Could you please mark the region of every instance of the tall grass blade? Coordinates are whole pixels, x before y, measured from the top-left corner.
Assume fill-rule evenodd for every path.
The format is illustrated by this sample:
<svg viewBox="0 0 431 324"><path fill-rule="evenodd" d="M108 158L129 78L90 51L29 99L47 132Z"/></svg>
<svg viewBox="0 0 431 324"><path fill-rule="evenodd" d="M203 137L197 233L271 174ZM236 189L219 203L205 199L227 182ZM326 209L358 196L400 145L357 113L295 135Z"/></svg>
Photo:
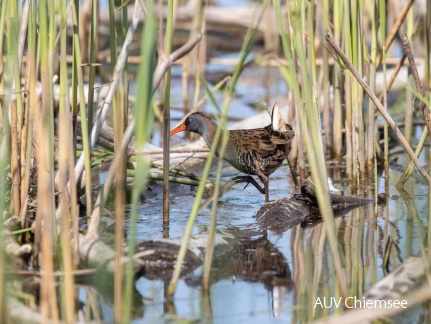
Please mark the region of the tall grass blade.
<svg viewBox="0 0 431 324"><path fill-rule="evenodd" d="M141 150L146 142L149 138L152 130L153 120L152 98L153 94L152 88L153 74L155 67L156 39L155 39L157 27L156 19L154 15L154 2L150 0L147 3L147 12L142 39L142 47L141 62L138 73L137 86L138 91L134 110L135 122L139 127L135 128L135 133L137 149ZM135 182L132 193L131 212L129 223L128 245L127 254L128 258L126 268L125 278L124 315L123 319L126 323L130 322L131 315L132 293L134 285L133 266L133 255L135 250L136 236L136 223L138 215L138 210L141 192L142 192L148 179L148 165L142 154L138 155Z"/></svg>

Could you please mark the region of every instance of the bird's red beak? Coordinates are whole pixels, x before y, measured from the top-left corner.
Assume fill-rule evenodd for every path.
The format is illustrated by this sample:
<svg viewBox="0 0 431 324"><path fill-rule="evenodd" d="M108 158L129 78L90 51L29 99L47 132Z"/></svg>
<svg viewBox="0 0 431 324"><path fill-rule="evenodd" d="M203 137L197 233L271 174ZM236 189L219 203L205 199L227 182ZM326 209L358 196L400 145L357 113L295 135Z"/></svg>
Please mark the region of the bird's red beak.
<svg viewBox="0 0 431 324"><path fill-rule="evenodd" d="M174 135L175 134L186 130L186 128L185 124L181 124L181 125L175 128L170 131L170 136Z"/></svg>

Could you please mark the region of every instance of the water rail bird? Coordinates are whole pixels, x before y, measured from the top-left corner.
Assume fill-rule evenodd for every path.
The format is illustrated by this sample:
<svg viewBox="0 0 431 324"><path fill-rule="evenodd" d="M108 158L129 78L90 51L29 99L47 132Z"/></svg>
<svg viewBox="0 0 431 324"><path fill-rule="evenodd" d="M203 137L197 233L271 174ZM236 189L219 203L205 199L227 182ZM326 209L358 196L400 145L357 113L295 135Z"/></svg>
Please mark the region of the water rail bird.
<svg viewBox="0 0 431 324"><path fill-rule="evenodd" d="M263 194L265 194L265 203L269 201L268 191L269 175L281 166L284 160L288 158L289 153L291 149L292 140L295 134L291 126L285 123L278 110L278 116L275 116L274 109L271 118L271 124L262 128L234 130L229 130L226 132L228 137L227 146L223 158L235 168L249 176L239 176L232 178L223 188L228 189L237 183L246 182L246 186L251 183ZM196 112L189 115L182 124L170 131L170 136L183 131L187 131L196 133L201 135L209 148L213 145L215 133L218 126L214 120L209 116L201 112ZM263 189L251 175L257 175L264 186ZM216 156L218 156L222 141L220 139L216 151ZM292 174L296 184L296 176L291 169Z"/></svg>

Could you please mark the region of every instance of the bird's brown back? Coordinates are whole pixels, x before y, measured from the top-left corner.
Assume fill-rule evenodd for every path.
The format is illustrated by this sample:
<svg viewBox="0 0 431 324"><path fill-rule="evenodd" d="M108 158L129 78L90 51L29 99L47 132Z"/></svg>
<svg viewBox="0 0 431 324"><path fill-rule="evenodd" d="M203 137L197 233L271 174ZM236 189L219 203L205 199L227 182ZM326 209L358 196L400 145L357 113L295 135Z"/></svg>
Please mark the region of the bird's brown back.
<svg viewBox="0 0 431 324"><path fill-rule="evenodd" d="M257 168L265 175L268 175L275 171L282 163L289 153L291 148L291 143L294 136L294 132L288 124L288 130L284 132L278 132L273 130L271 125L262 128L243 130L233 130L228 132L229 138L228 144L224 158L233 166L240 171L247 174L257 174Z"/></svg>

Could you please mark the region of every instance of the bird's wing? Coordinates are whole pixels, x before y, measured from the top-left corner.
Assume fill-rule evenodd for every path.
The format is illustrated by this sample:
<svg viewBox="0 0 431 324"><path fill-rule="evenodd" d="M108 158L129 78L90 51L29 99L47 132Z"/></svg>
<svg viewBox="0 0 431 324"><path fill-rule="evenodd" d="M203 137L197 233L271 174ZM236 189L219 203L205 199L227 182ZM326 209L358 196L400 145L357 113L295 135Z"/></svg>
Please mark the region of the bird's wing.
<svg viewBox="0 0 431 324"><path fill-rule="evenodd" d="M273 131L271 125L264 128L246 130L232 131L228 132L231 139L231 143L234 143L236 150L240 153L256 152L263 158L268 156L274 154L276 150L281 149L281 145L285 146L289 144L294 136L293 130L289 130L284 132L279 132Z"/></svg>

